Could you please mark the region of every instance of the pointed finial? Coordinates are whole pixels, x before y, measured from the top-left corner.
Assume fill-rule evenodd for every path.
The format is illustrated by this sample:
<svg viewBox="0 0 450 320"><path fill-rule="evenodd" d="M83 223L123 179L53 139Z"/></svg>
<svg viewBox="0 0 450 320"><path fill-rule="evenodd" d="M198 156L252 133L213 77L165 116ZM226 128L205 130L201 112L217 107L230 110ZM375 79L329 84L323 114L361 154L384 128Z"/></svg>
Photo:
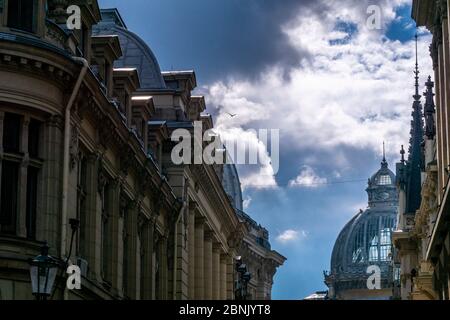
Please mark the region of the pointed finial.
<svg viewBox="0 0 450 320"><path fill-rule="evenodd" d="M419 73L418 54L418 35L416 31L415 38L415 49L416 61L414 75L415 73L415 95L413 96L416 101L419 101L421 97L419 94L419 77L420 71Z"/></svg>
<svg viewBox="0 0 450 320"><path fill-rule="evenodd" d="M404 147L402 144L400 153L401 155L401 163L404 164L405 164L406 160L405 162L405 155L406 153L404 149Z"/></svg>
<svg viewBox="0 0 450 320"><path fill-rule="evenodd" d="M382 167L386 167L388 166L386 158L385 146L385 142L383 140L383 157L382 164L381 162Z"/></svg>

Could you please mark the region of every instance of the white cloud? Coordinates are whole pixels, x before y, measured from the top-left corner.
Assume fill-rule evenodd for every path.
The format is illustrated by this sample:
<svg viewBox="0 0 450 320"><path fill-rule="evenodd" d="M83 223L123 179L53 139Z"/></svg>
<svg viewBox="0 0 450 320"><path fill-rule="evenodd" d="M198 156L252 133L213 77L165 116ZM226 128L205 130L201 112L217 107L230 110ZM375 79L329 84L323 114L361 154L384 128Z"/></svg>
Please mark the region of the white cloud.
<svg viewBox="0 0 450 320"><path fill-rule="evenodd" d="M243 206L244 210L247 210L249 208L252 201L252 198L249 196L247 196L243 201Z"/></svg>
<svg viewBox="0 0 450 320"><path fill-rule="evenodd" d="M240 180L243 189L250 187L257 189L270 189L278 187L275 177L278 168L274 167L274 163L278 163L279 159L273 159L272 156L279 157L278 153L274 155L268 153L268 142L260 140L262 139L255 130L246 130L241 127L234 127L223 122L218 121L215 129L220 135L221 139L225 144L235 146L234 155L231 153L231 157L237 165L240 170ZM247 157L244 162L247 162L249 153L254 154L258 156L258 164L254 165L240 165L239 156L247 155ZM232 151L228 148L228 152ZM223 116L222 114L219 118Z"/></svg>
<svg viewBox="0 0 450 320"><path fill-rule="evenodd" d="M307 238L308 235L307 232L302 230L300 231L290 229L281 233L276 239L279 243L285 244L295 242L301 239Z"/></svg>
<svg viewBox="0 0 450 320"><path fill-rule="evenodd" d="M317 175L313 168L312 168L308 166L303 166L303 167L300 174L294 179L289 182L289 186L292 187L298 187L315 188L325 184L328 182L327 178L323 178Z"/></svg>
<svg viewBox="0 0 450 320"><path fill-rule="evenodd" d="M275 65L261 73L260 79L254 80L234 78L214 83L207 88L209 100L214 106L222 105L215 124L223 130L236 129L236 135L245 128L279 128L283 146L282 153L308 151L307 157L325 151L346 158L326 159L327 163L334 163L334 170L341 171L350 164L352 155L337 151L344 147L380 153L380 146L383 140L387 142L387 155L396 158L401 144L407 145L409 134L413 88L414 46L412 41L404 43L387 39L384 35L386 29L371 31L365 28L365 12L368 2L348 0L345 4L337 1L317 0L329 6L328 12L319 16L313 12L301 11L298 18L283 25L283 30L289 38L292 45L301 52L308 52L310 58L303 60L299 66L290 70L288 75ZM270 177L271 171L269 164L260 171L265 173L265 177L261 178L258 170L240 171L244 187L261 186L276 187L276 179ZM432 37L425 35L419 40L419 56L421 71L421 86L425 82L428 75L433 74L428 46ZM399 5L409 2L405 0L380 0L384 26L396 18L394 9ZM349 35L349 40L339 44L331 44L330 40L346 38L344 33L334 30L338 21L356 23L359 32ZM298 158L298 164L307 163L306 159ZM228 117L227 112L239 114L233 118ZM258 146L258 139L253 143Z"/></svg>

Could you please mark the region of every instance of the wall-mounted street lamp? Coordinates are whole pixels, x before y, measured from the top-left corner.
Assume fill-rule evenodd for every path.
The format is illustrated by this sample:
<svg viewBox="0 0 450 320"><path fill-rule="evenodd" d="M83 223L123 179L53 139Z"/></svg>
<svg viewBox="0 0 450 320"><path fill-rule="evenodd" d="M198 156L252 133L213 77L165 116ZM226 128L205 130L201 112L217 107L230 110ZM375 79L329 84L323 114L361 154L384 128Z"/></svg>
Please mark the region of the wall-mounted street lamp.
<svg viewBox="0 0 450 320"><path fill-rule="evenodd" d="M70 219L69 222L72 231L69 255L68 256L65 261L57 259L48 255L49 251L49 247L46 243L41 249L41 254L33 259L29 261L30 265L30 272L32 288L32 292L36 299L37 300L46 300L54 295L55 291L54 288L57 275L59 269L61 272L61 281L65 281L62 274L66 271L71 254L76 232L78 231L80 224L79 220L74 219Z"/></svg>
<svg viewBox="0 0 450 320"><path fill-rule="evenodd" d="M238 275L237 281L236 282L235 295L235 299L238 300L247 300L248 296L248 283L250 282L251 278L251 274L248 270L247 266L243 263L242 258L243 257L237 257L235 258L236 262L236 271Z"/></svg>
<svg viewBox="0 0 450 320"><path fill-rule="evenodd" d="M47 300L48 297L52 295L53 289L55 282L56 277L60 264L56 259L48 255L49 249L48 245L46 243L41 249L41 254L30 261L30 272L32 288L32 292L37 300Z"/></svg>

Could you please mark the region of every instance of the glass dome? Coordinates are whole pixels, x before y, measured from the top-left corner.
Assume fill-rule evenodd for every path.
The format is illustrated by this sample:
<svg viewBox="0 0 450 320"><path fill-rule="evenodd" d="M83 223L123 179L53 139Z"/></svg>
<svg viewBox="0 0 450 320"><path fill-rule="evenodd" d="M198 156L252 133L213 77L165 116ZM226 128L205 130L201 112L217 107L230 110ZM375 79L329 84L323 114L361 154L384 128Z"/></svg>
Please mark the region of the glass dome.
<svg viewBox="0 0 450 320"><path fill-rule="evenodd" d="M392 249L391 234L396 229L398 201L398 194L395 182L395 175L388 167L387 161L383 160L381 167L369 180L367 189L368 197L368 206L366 210L362 210L349 221L338 236L333 250L331 262L331 271L326 280L327 284L333 287L334 294L339 296L340 291L367 289L367 267L375 265L381 268L382 288L389 288L391 284L390 277L390 263L392 256Z"/></svg>

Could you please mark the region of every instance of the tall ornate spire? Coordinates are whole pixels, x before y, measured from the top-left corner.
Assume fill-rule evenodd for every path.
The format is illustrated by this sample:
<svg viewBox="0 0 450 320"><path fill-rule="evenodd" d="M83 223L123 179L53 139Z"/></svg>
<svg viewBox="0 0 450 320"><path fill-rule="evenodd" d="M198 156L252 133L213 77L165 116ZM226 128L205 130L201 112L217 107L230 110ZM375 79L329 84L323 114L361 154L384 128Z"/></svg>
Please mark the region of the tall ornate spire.
<svg viewBox="0 0 450 320"><path fill-rule="evenodd" d="M416 61L414 75L415 73L415 95L413 96L415 100L415 101L419 101L421 97L421 95L419 95L419 77L420 71L419 73L418 54L418 36L416 32L415 37L415 49Z"/></svg>
<svg viewBox="0 0 450 320"><path fill-rule="evenodd" d="M419 76L418 53L418 38L416 33L415 39L416 53L416 62L414 74L415 74L415 92L413 106L411 126L409 153L406 165L406 194L407 198L406 209L406 214L415 214L416 210L419 208L421 200L421 182L422 158L422 144L424 137L423 109L421 102L421 97L419 94Z"/></svg>

